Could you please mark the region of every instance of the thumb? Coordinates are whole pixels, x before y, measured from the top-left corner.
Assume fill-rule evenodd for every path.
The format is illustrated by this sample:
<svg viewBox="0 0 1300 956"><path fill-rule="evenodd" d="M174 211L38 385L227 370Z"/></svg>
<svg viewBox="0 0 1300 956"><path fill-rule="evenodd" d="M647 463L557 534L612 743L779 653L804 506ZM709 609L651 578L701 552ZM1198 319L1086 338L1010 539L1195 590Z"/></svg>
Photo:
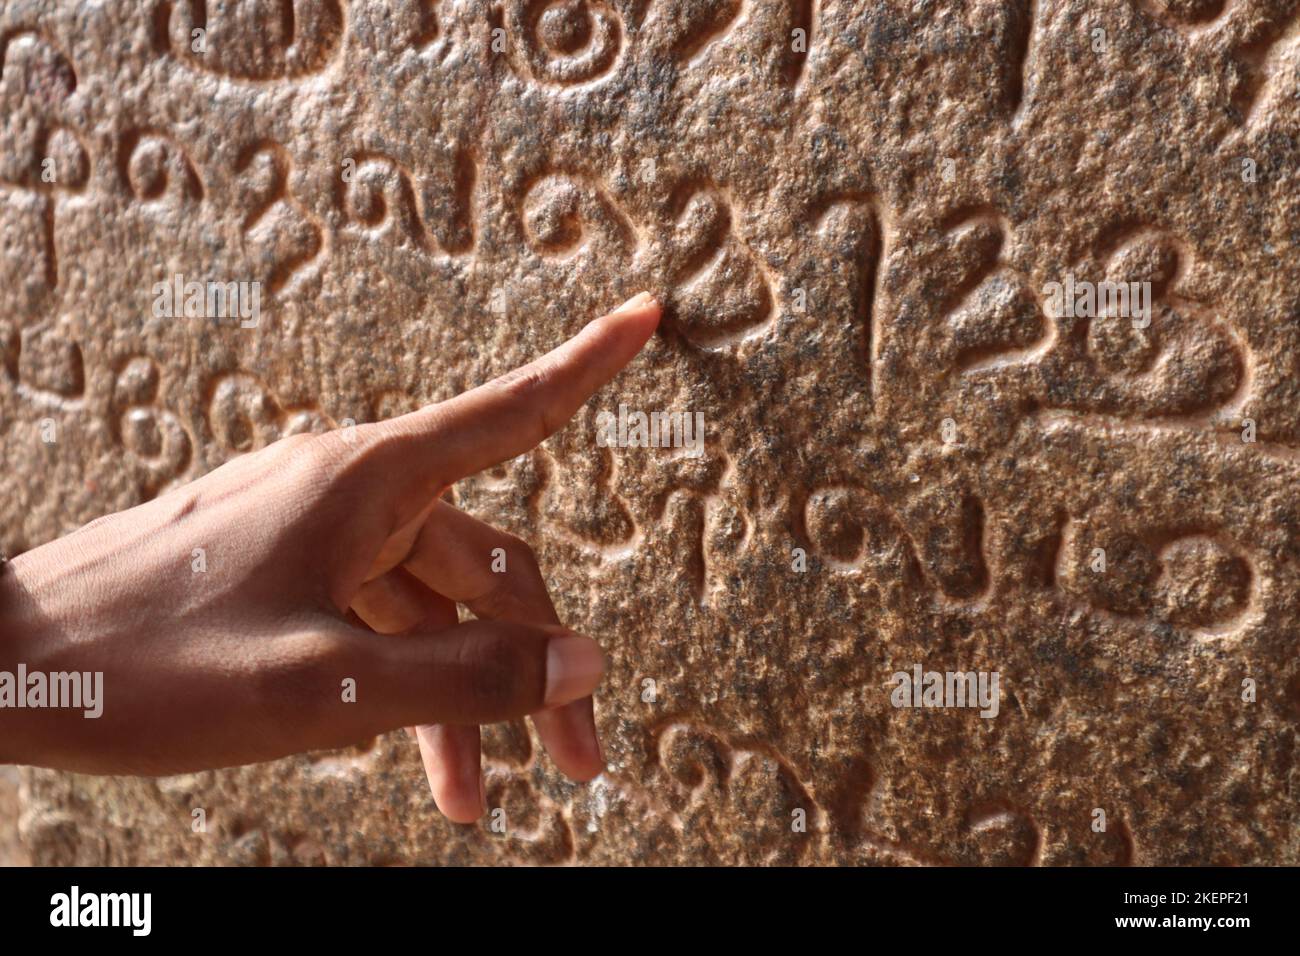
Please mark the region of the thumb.
<svg viewBox="0 0 1300 956"><path fill-rule="evenodd" d="M484 724L508 720L590 696L603 675L604 655L594 640L561 627L527 625L501 621L472 621L429 633L411 632L394 635L365 634L372 685L382 688L382 701L376 704L386 724L394 727L437 723L460 724Z"/></svg>

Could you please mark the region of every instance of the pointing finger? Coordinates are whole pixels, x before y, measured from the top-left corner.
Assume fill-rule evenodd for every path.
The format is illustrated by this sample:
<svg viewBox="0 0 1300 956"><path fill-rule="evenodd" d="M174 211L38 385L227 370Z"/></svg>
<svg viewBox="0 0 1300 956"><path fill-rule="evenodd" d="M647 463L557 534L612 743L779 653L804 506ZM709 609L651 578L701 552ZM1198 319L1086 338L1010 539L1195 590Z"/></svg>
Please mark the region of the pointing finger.
<svg viewBox="0 0 1300 956"><path fill-rule="evenodd" d="M397 477L403 486L399 492L405 506L398 512L409 517L444 488L458 480L525 453L562 427L597 390L613 378L643 347L657 327L661 313L660 305L647 293L642 293L611 313L589 323L582 331L543 357L450 400L424 408L382 424L383 436L376 455L380 473Z"/></svg>

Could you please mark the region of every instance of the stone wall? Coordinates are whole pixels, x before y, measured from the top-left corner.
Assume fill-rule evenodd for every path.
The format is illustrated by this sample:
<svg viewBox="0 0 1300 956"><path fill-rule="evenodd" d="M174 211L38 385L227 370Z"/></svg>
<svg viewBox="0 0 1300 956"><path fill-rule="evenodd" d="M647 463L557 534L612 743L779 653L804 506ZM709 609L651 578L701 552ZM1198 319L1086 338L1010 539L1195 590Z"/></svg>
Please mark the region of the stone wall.
<svg viewBox="0 0 1300 956"><path fill-rule="evenodd" d="M403 733L266 765L150 781L24 771L20 850L13 845L13 783L0 777L0 858L50 863L1298 863L1296 725L1300 715L1300 308L1300 15L1293 0L537 0L249 0L233 3L7 0L0 11L0 443L0 545L13 554L150 497L288 433L380 419L449 396L540 353L643 286L668 302L664 328L640 358L544 448L458 487L459 504L532 540L564 618L608 648L611 667L596 705L609 771L589 786L563 781L521 724L488 733L489 805L505 810L506 831L448 825L433 810L413 744ZM704 454L596 446L595 415L619 407L704 414ZM156 316L154 285L180 275L196 281L258 281L263 294L257 325ZM1000 710L894 706L894 673L997 671ZM1149 292L1146 315L1095 315L1053 297L1069 281Z"/></svg>

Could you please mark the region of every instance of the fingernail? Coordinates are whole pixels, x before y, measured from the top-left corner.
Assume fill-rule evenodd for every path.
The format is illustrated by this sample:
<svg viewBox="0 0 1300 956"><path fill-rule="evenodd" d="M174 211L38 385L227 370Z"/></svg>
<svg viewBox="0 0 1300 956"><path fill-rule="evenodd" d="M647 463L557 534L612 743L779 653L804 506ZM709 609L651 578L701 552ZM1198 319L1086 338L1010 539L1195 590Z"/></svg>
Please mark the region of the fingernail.
<svg viewBox="0 0 1300 956"><path fill-rule="evenodd" d="M616 314L635 309L652 302L653 298L648 291L642 291L615 309L611 314Z"/></svg>
<svg viewBox="0 0 1300 956"><path fill-rule="evenodd" d="M597 688L603 673L604 659L599 646L589 638L570 632L564 635L551 638L547 648L547 669L544 704L549 707L560 705L589 695Z"/></svg>

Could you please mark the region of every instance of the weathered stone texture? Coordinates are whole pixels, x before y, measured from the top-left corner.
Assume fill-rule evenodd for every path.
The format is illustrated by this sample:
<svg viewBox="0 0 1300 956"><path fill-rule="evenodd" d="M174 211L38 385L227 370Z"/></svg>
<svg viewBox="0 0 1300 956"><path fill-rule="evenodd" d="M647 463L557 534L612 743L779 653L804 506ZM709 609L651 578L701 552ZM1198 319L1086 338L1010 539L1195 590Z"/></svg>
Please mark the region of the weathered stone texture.
<svg viewBox="0 0 1300 956"><path fill-rule="evenodd" d="M455 393L536 355L643 286L666 297L670 315L649 349L544 449L458 488L461 505L534 541L564 619L604 642L612 663L597 705L610 771L590 786L562 781L522 727L490 733L489 801L507 810L507 834L448 825L434 813L411 741L399 733L345 752L157 781L27 772L21 835L37 863L773 862L836 863L1297 863L1300 580L1300 13L1294 0L880 0L573 0L569 3L381 0L208 3L207 53L189 51L198 3L6 0L0 15L1 542L12 554L148 497L287 433L378 419ZM619 405L705 414L705 455L596 447L594 415ZM152 316L153 285L174 276L265 284L258 327ZM1000 672L1000 713L892 707L890 676L913 667ZM1049 316L1044 288L1067 277L1151 283L1152 323ZM209 833L191 833L193 807L207 809Z"/></svg>

